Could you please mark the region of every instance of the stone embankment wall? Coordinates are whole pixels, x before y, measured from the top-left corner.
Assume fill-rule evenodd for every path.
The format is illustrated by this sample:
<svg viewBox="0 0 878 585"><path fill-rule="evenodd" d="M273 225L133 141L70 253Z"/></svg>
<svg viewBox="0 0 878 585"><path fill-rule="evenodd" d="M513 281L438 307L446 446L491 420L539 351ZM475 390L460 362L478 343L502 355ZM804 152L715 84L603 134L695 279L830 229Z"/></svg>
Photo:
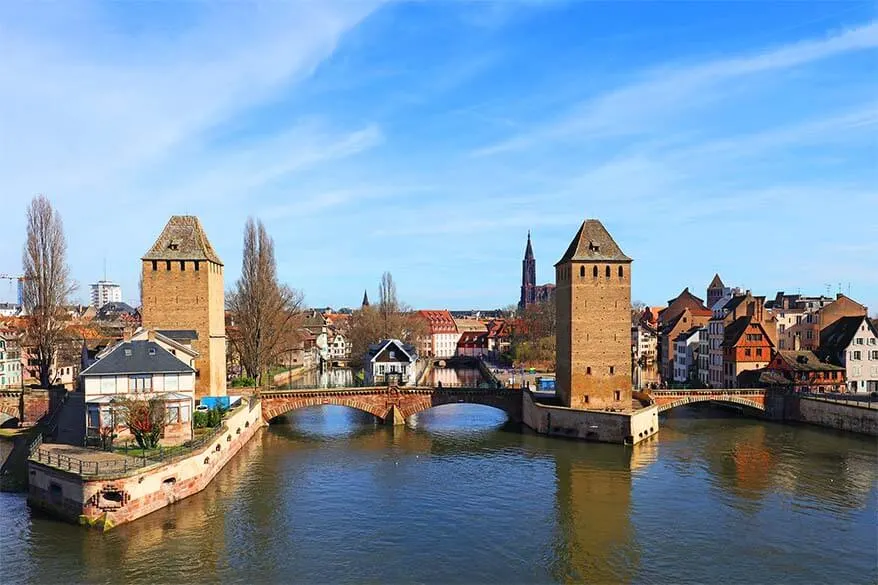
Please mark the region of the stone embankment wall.
<svg viewBox="0 0 878 585"><path fill-rule="evenodd" d="M765 397L766 418L777 421L798 422L855 433L878 436L878 410L873 403L869 409L869 403L844 402L780 393L769 392Z"/></svg>
<svg viewBox="0 0 878 585"><path fill-rule="evenodd" d="M250 440L263 425L261 403L256 402L251 406L244 400L242 405L231 412L224 422L223 431L201 449L183 458L139 469L125 476L105 479L84 477L33 461L29 461L29 504L71 521L107 530L115 526L132 521L203 490L229 460Z"/></svg>
<svg viewBox="0 0 878 585"><path fill-rule="evenodd" d="M573 409L559 406L552 406L535 402L531 393L524 391L523 396L523 422L536 432L552 436L560 436L602 442L622 444L635 444L656 434L659 428L657 407L653 405L633 412L611 412Z"/></svg>
<svg viewBox="0 0 878 585"><path fill-rule="evenodd" d="M502 384L495 374L491 370L487 363L482 359L478 359L478 367L485 381L489 383L493 387L502 387Z"/></svg>

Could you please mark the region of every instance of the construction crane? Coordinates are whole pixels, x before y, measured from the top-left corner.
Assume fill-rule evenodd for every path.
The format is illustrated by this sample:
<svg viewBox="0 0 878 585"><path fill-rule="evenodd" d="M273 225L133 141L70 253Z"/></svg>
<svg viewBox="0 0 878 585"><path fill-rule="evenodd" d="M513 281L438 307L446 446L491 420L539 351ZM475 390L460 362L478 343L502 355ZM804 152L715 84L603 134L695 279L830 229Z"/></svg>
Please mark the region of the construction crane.
<svg viewBox="0 0 878 585"><path fill-rule="evenodd" d="M23 303L23 282L25 279L25 275L16 275L4 273L0 273L0 279L3 279L17 282L17 303L20 307Z"/></svg>

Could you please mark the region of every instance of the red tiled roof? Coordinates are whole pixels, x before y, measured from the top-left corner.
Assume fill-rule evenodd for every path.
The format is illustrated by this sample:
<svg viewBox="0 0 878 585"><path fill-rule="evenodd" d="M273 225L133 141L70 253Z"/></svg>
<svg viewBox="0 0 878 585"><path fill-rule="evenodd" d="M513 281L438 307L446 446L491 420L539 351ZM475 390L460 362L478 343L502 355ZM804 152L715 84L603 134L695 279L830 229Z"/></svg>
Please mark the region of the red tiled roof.
<svg viewBox="0 0 878 585"><path fill-rule="evenodd" d="M418 315L427 320L431 334L448 333L457 333L456 325L449 311L447 310L419 310Z"/></svg>

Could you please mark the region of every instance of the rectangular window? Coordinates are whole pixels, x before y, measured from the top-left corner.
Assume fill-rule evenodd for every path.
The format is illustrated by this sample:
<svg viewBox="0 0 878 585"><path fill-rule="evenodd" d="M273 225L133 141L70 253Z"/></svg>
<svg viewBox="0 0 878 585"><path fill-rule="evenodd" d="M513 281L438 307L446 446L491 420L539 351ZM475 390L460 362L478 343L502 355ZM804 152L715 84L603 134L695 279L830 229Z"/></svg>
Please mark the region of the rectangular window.
<svg viewBox="0 0 878 585"><path fill-rule="evenodd" d="M200 269L200 264L198 260L195 260L194 263L194 269L195 271L199 271Z"/></svg>
<svg viewBox="0 0 878 585"><path fill-rule="evenodd" d="M168 424L175 424L180 422L180 407L176 405L167 407L167 420Z"/></svg>
<svg viewBox="0 0 878 585"><path fill-rule="evenodd" d="M852 354L852 359L855 360L860 360L861 358L861 352L859 351L853 351Z"/></svg>
<svg viewBox="0 0 878 585"><path fill-rule="evenodd" d="M140 392L152 391L152 380L151 375L138 375L129 377L129 391Z"/></svg>
<svg viewBox="0 0 878 585"><path fill-rule="evenodd" d="M100 425L100 409L99 405L95 404L89 404L88 407L88 428L98 428Z"/></svg>
<svg viewBox="0 0 878 585"><path fill-rule="evenodd" d="M809 329L806 333L806 338L810 340L813 336L813 332L810 330Z"/></svg>
<svg viewBox="0 0 878 585"><path fill-rule="evenodd" d="M616 401L620 401L621 399L621 391L614 391L614 400Z"/></svg>
<svg viewBox="0 0 878 585"><path fill-rule="evenodd" d="M113 426L114 422L114 417L112 412L109 407L103 407L100 412L101 418L101 426L109 427Z"/></svg>
<svg viewBox="0 0 878 585"><path fill-rule="evenodd" d="M751 349L749 348L745 348L745 356L750 356L751 354Z"/></svg>
<svg viewBox="0 0 878 585"><path fill-rule="evenodd" d="M878 360L878 351L872 351L871 354L870 359L874 360Z"/></svg>
<svg viewBox="0 0 878 585"><path fill-rule="evenodd" d="M762 355L762 348L757 348L756 351L756 356L761 357Z"/></svg>
<svg viewBox="0 0 878 585"><path fill-rule="evenodd" d="M166 271L170 271L171 269L171 262L172 261L168 260L166 262Z"/></svg>
<svg viewBox="0 0 878 585"><path fill-rule="evenodd" d="M856 338L855 343L858 345L863 345L864 343L864 339L862 338Z"/></svg>

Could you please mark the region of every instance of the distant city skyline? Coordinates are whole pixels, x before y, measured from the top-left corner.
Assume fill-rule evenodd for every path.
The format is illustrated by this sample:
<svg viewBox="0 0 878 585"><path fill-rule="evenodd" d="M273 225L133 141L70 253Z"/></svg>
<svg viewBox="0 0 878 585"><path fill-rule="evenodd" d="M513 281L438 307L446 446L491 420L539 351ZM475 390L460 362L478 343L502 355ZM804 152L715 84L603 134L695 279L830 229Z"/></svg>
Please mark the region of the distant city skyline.
<svg viewBox="0 0 878 585"><path fill-rule="evenodd" d="M374 298L382 271L392 271L401 300L420 309L492 309L519 301L523 242L531 229L538 283L554 282L554 266L584 218L599 218L632 259L632 297L659 306L687 286L701 297L712 277L770 298L778 291L815 295L842 292L878 310L878 172L875 168L878 80L873 74L878 49L874 3L760 3L759 19L747 3L510 2L416 3L345 2L244 4L140 4L84 1L60 4L48 12L37 5L13 3L0 6L0 192L4 193L4 245L0 247L0 273L20 274L26 206L35 193L47 194L64 219L77 301L88 304L88 285L104 275L123 287L126 301L136 302L141 258L172 214L197 214L224 264L227 290L240 272L242 233L247 215L262 218L276 242L279 277L304 293L310 306L358 307L365 287ZM0 281L0 301L15 301L14 281Z"/></svg>

